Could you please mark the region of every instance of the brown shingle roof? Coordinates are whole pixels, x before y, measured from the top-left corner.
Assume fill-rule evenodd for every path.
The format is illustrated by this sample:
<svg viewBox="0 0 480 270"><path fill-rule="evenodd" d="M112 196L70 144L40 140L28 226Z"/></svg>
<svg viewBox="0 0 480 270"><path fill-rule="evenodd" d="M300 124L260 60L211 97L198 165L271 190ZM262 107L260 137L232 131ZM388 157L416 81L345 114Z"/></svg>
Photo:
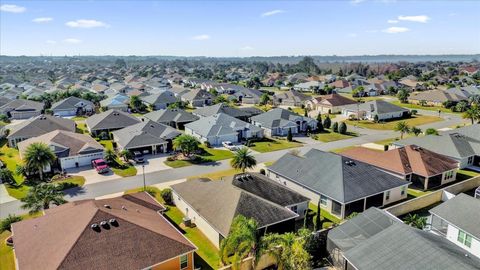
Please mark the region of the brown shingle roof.
<svg viewBox="0 0 480 270"><path fill-rule="evenodd" d="M414 145L407 145L407 146L383 152L376 151L371 149L359 147L349 149L341 153L341 155L367 163L386 170L404 175L407 175L413 173L421 176L428 177L436 175L457 168L458 164L456 161L445 156L428 150Z"/></svg>
<svg viewBox="0 0 480 270"><path fill-rule="evenodd" d="M333 94L328 95L320 96L321 100L320 103L330 105L334 107L337 106L341 106L345 105L356 104L357 102L353 100L338 94L333 93Z"/></svg>
<svg viewBox="0 0 480 270"><path fill-rule="evenodd" d="M38 269L40 265L42 269L142 269L192 251L197 249L161 215L151 208L164 208L147 195L137 194L102 200L86 200L67 204L47 211L45 216L13 224L12 228L16 255L20 269ZM114 218L117 222L107 227L100 226L100 230L96 231L91 228L91 224L110 220ZM140 204L133 201L144 201Z"/></svg>

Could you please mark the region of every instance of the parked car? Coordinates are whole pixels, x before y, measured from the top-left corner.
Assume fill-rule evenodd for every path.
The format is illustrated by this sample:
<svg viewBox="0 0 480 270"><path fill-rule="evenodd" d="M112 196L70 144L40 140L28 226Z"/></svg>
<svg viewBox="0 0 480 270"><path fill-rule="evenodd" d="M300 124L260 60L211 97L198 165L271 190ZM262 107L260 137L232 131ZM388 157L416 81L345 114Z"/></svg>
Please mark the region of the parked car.
<svg viewBox="0 0 480 270"><path fill-rule="evenodd" d="M233 143L229 141L226 141L222 142L222 145L227 149L233 151L238 150L238 147L233 144Z"/></svg>
<svg viewBox="0 0 480 270"><path fill-rule="evenodd" d="M133 152L134 158L135 163L140 164L140 163L144 163L145 161L143 155L140 151L135 151Z"/></svg>
<svg viewBox="0 0 480 270"><path fill-rule="evenodd" d="M109 171L109 168L106 162L102 159L94 159L96 160L92 160L92 167L100 174L105 173Z"/></svg>

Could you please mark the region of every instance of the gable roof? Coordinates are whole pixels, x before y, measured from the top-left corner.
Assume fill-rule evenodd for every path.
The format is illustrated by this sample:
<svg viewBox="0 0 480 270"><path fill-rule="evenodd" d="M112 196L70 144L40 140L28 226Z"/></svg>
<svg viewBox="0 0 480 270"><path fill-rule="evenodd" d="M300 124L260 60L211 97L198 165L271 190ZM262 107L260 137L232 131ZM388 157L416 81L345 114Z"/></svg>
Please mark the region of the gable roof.
<svg viewBox="0 0 480 270"><path fill-rule="evenodd" d="M128 126L122 129L112 132L116 140L122 147L127 148L134 148L143 146L147 146L155 144L161 144L166 142L166 140L172 139L180 135L181 133L172 127L149 120L143 121L133 125Z"/></svg>
<svg viewBox="0 0 480 270"><path fill-rule="evenodd" d="M204 117L194 122L189 123L185 125L185 127L194 130L198 134L204 137L217 136L225 135L230 134L237 134L237 130L249 129L255 132L261 131L262 129L249 123L243 121L223 113L219 113L208 117Z"/></svg>
<svg viewBox="0 0 480 270"><path fill-rule="evenodd" d="M362 147L357 147L345 150L341 154L341 155L373 165L386 170L404 175L407 175L412 173L426 177L434 176L450 170L458 168L458 162L448 157L414 145L407 145L407 146L382 152Z"/></svg>
<svg viewBox="0 0 480 270"><path fill-rule="evenodd" d="M460 193L451 199L433 208L429 212L443 219L449 223L468 233L472 235L476 238L480 240L480 200L470 196L463 193Z"/></svg>
<svg viewBox="0 0 480 270"><path fill-rule="evenodd" d="M436 89L438 90L431 90L419 92L415 92L410 95L408 99L411 100L417 100L419 101L424 100L428 102L436 102L455 101L466 100L467 98L451 91L446 91L440 90Z"/></svg>
<svg viewBox="0 0 480 270"><path fill-rule="evenodd" d="M162 91L162 92L154 94L147 95L141 97L141 100L149 104L163 104L170 103L168 104L174 103L178 100L177 99L172 92L166 91Z"/></svg>
<svg viewBox="0 0 480 270"><path fill-rule="evenodd" d="M258 227L261 228L284 220L296 218L298 215L291 211L281 206L236 187L227 181L212 181L208 179L197 179L188 181L178 184L172 185L171 188L200 215L207 220L207 221L214 229L225 237L228 236L233 219L238 215L242 215L246 217L255 219L258 223Z"/></svg>
<svg viewBox="0 0 480 270"><path fill-rule="evenodd" d="M311 149L302 156L298 156L288 153L283 156L267 169L273 172L285 177L303 186L316 193L325 195L332 199L342 203L348 203L366 197L380 193L393 188L409 184L409 182L381 170L369 164L358 161L354 161L349 158L336 154L315 149Z"/></svg>
<svg viewBox="0 0 480 270"><path fill-rule="evenodd" d="M202 89L194 89L182 95L182 99L185 99L191 101L201 99L212 99L215 97L207 91Z"/></svg>
<svg viewBox="0 0 480 270"><path fill-rule="evenodd" d="M322 104L326 104L330 105L334 107L339 106L349 105L352 104L357 104L357 102L353 100L338 94L334 93L331 93L333 94L321 96L317 98L320 102Z"/></svg>
<svg viewBox="0 0 480 270"><path fill-rule="evenodd" d="M295 121L298 119L309 122L312 121L316 121L314 119L296 114L296 113L280 108L275 108L259 115L252 117L251 120L256 122L261 123L262 127L270 128L282 127L288 125L292 125L292 122L296 126Z"/></svg>
<svg viewBox="0 0 480 270"><path fill-rule="evenodd" d="M195 121L199 119L200 118L190 113L180 109L165 109L163 110L159 110L150 112L144 115L144 117L149 119L158 123L167 123L171 122L180 123L192 122Z"/></svg>
<svg viewBox="0 0 480 270"><path fill-rule="evenodd" d="M14 99L0 107L0 112L6 113L13 110L18 111L40 111L44 109L44 105L43 103L29 100L21 99Z"/></svg>
<svg viewBox="0 0 480 270"><path fill-rule="evenodd" d="M49 115L40 115L33 118L24 121L19 124L10 127L11 130L7 138L14 137L20 137L27 138L36 137L47 133L56 130L63 130L68 131L75 132L75 122L69 119L62 118Z"/></svg>
<svg viewBox="0 0 480 270"><path fill-rule="evenodd" d="M83 107L88 105L94 108L94 104L92 102L76 97L72 96L65 99L59 101L53 104L52 105L51 110L71 109L76 109L78 104L84 104L79 107Z"/></svg>
<svg viewBox="0 0 480 270"><path fill-rule="evenodd" d="M121 105L124 106L128 106L129 98L129 97L123 94L117 94L115 95L99 102L102 107L115 106Z"/></svg>
<svg viewBox="0 0 480 270"><path fill-rule="evenodd" d="M104 147L94 139L88 135L68 131L60 130L55 130L48 133L22 141L18 143L19 152L23 154L29 145L35 142L42 142L50 146L54 147L54 152L63 152L68 151L68 156L73 156L95 152L102 151L104 150Z"/></svg>
<svg viewBox="0 0 480 270"><path fill-rule="evenodd" d="M192 113L199 116L206 117L210 116L215 114L222 113L229 115L236 118L242 117L246 117L250 116L248 112L235 108L229 106L223 103L219 103L211 106L207 106L195 109Z"/></svg>
<svg viewBox="0 0 480 270"><path fill-rule="evenodd" d="M363 103L359 103L358 105L354 104L345 106L346 109L355 111L356 112L357 110L375 113L377 114L381 114L397 112L408 112L409 110L385 101L383 100L373 100Z"/></svg>
<svg viewBox="0 0 480 270"><path fill-rule="evenodd" d="M125 112L113 109L97 114L91 116L85 120L86 125L92 130L114 129L118 129L126 127L140 122L140 120L134 116L130 115Z"/></svg>
<svg viewBox="0 0 480 270"><path fill-rule="evenodd" d="M39 264L46 269L142 269L195 250L195 246L180 233L161 215L151 208L135 202L129 195L120 197L102 200L86 200L69 203L47 211L45 216L19 222L12 225L13 236L15 243L15 253L20 269L38 269ZM90 226L94 223L98 224L99 230L95 231ZM108 227L99 225L101 221L107 221ZM132 195L136 200L142 200L142 196ZM109 223L113 218L117 222ZM152 204L150 200L147 205Z"/></svg>

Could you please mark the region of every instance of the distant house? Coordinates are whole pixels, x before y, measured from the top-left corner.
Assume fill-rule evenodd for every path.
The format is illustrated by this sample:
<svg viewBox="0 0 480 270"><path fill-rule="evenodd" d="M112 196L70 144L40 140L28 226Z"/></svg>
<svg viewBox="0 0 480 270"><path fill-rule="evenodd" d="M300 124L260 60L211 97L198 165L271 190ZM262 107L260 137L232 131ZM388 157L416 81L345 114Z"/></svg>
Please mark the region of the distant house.
<svg viewBox="0 0 480 270"><path fill-rule="evenodd" d="M195 224L216 247L220 246L221 241L229 235L231 225L234 218L239 215L256 220L258 224L259 236L267 232L286 232L293 231L295 227L295 220L303 218L304 212L308 207L308 198L285 188L267 179L263 175L247 173L248 174L238 174L232 177L228 177L222 181L212 181L208 179L200 179L187 181L179 184L172 185L173 197L176 206L191 222Z"/></svg>
<svg viewBox="0 0 480 270"><path fill-rule="evenodd" d="M12 101L12 100L6 97L0 96L0 108L2 107L6 104Z"/></svg>
<svg viewBox="0 0 480 270"><path fill-rule="evenodd" d="M193 122L199 119L199 117L183 110L179 109L167 109L163 110L159 110L148 113L142 116L146 118L158 123L164 124L173 127L177 129L183 130L186 124Z"/></svg>
<svg viewBox="0 0 480 270"><path fill-rule="evenodd" d="M439 235L404 224L397 218L385 211L373 207L329 231L327 237L327 250L336 269L349 270L414 270L437 269L477 270L480 263L479 259Z"/></svg>
<svg viewBox="0 0 480 270"><path fill-rule="evenodd" d="M86 126L89 132L95 136L97 136L103 132L109 132L142 122L134 116L119 110L111 110L113 109L97 114L91 116L85 120Z"/></svg>
<svg viewBox="0 0 480 270"><path fill-rule="evenodd" d="M167 109L169 105L170 105L178 101L178 100L174 95L172 92L167 91L163 91L159 93L142 96L141 99L146 105L152 106L154 110Z"/></svg>
<svg viewBox="0 0 480 270"><path fill-rule="evenodd" d="M381 207L407 198L407 188L410 182L379 169L369 164L328 152L323 152L315 149L311 149L301 157L288 153L283 156L272 165L267 168L267 176L293 190L307 197L314 203L319 202L322 209L341 219L345 218L354 212L362 212L372 206Z"/></svg>
<svg viewBox="0 0 480 270"><path fill-rule="evenodd" d="M460 169L472 167L475 170L480 170L480 143L479 139L480 129L480 124L477 124L468 126L442 133L440 136L432 135L420 137L416 137L408 138L403 140L395 141L392 144L397 147L408 145L416 145L423 148L449 157L459 162L459 167Z"/></svg>
<svg viewBox="0 0 480 270"><path fill-rule="evenodd" d="M337 80L329 84L330 87L339 88L345 88L351 86L351 85L348 81L344 79L339 79L341 80Z"/></svg>
<svg viewBox="0 0 480 270"><path fill-rule="evenodd" d="M128 111L128 106L130 98L127 96L123 94L117 94L113 96L101 101L100 102L101 107L106 109L108 110L113 109L123 111L125 112Z"/></svg>
<svg viewBox="0 0 480 270"><path fill-rule="evenodd" d="M313 110L322 114L331 113L335 114L335 113L341 113L343 106L350 105L358 103L351 99L350 99L338 94L334 93L333 94L316 97L309 100L305 102L307 109Z"/></svg>
<svg viewBox="0 0 480 270"><path fill-rule="evenodd" d="M94 104L92 102L72 96L62 100L61 100L53 104L51 108L53 115L58 116L71 116L88 114L94 112L95 108Z"/></svg>
<svg viewBox="0 0 480 270"><path fill-rule="evenodd" d="M278 105L289 106L295 106L300 107L306 101L310 99L310 97L300 92L293 90L288 90L290 91L281 92L274 95L273 100L274 104Z"/></svg>
<svg viewBox="0 0 480 270"><path fill-rule="evenodd" d="M468 98L464 96L457 93L441 90L432 90L420 92L412 92L408 98L408 102L414 104L421 104L423 103L428 106L443 106L444 103L449 101L452 102L457 102L463 100L467 100Z"/></svg>
<svg viewBox="0 0 480 270"><path fill-rule="evenodd" d="M261 91L254 89L242 87L243 88L240 88L228 97L233 97L237 99L239 103L246 104L258 104L260 101L260 99L263 94Z"/></svg>
<svg viewBox="0 0 480 270"><path fill-rule="evenodd" d="M34 137L18 143L19 152L21 158L30 144L40 142L47 144L57 157L58 163L53 166L58 165L59 169L66 169L90 165L92 160L104 157L104 147L90 136L69 131L59 130L55 130L37 137Z"/></svg>
<svg viewBox="0 0 480 270"><path fill-rule="evenodd" d="M289 129L292 134L296 134L306 132L308 128L315 130L317 126L317 121L314 119L296 114L288 110L277 108L251 118L252 124L259 127L264 128L266 136L287 136Z"/></svg>
<svg viewBox="0 0 480 270"><path fill-rule="evenodd" d="M226 114L244 121L249 122L251 117L260 114L264 112L253 107L237 108L231 107L223 103L219 103L214 105L198 108L191 113L195 115L201 117L207 117L215 114L222 113Z"/></svg>
<svg viewBox="0 0 480 270"><path fill-rule="evenodd" d="M151 154L165 153L172 149L172 140L181 134L181 133L172 127L149 120L143 121L112 132L113 136L113 140L117 143L118 148L121 150L138 151Z"/></svg>
<svg viewBox="0 0 480 270"><path fill-rule="evenodd" d="M256 126L243 121L223 113L219 113L211 116L201 118L194 122L185 125L185 133L197 137L200 141L204 142L208 141L212 145L219 145L225 141L229 141L235 143L252 138L263 138L263 130Z"/></svg>
<svg viewBox="0 0 480 270"><path fill-rule="evenodd" d="M428 211L432 214L432 229L445 237L453 243L459 246L480 259L480 200L463 193L461 193Z"/></svg>
<svg viewBox="0 0 480 270"><path fill-rule="evenodd" d="M21 99L16 99L7 103L0 107L0 114L5 114L11 119L28 119L39 115L43 113L44 108L44 104L39 102L29 100Z"/></svg>
<svg viewBox="0 0 480 270"><path fill-rule="evenodd" d="M323 89L324 87L324 83L317 81L307 81L309 82L300 83L293 86L293 89L297 91L304 92L315 92L316 90Z"/></svg>
<svg viewBox="0 0 480 270"><path fill-rule="evenodd" d="M374 100L363 103L361 103L344 106L342 109L342 115L346 117L353 116L360 119L373 120L375 119L375 116L378 116L378 120L381 121L399 118L403 117L409 113L409 110L385 101L383 100Z"/></svg>
<svg viewBox="0 0 480 270"><path fill-rule="evenodd" d="M75 132L75 122L71 120L52 116L48 115L40 115L30 119L16 125L12 125L10 128L10 132L7 137L8 141L10 147L16 147L17 143L30 138L37 137L55 130L63 130L73 132Z"/></svg>
<svg viewBox="0 0 480 270"><path fill-rule="evenodd" d="M342 152L341 155L370 164L388 172L392 173L412 183L412 186L421 189L430 189L436 187L455 181L458 168L458 162L448 157L414 145L407 145L407 146L394 149L387 151L381 152L367 148L359 147L348 149Z"/></svg>
<svg viewBox="0 0 480 270"><path fill-rule="evenodd" d="M194 252L197 248L175 228L161 213L166 209L147 193L136 193L113 198L98 200L89 199L71 202L45 211L45 215L36 218L14 223L12 229L15 250L14 254L17 268L25 270L44 269L96 269L100 270L115 269L123 270L132 269L177 269L194 270Z"/></svg>
<svg viewBox="0 0 480 270"><path fill-rule="evenodd" d="M194 107L199 107L208 106L212 104L213 102L214 96L207 91L202 89L194 89L186 93L181 96L181 100L185 102L189 102L190 105Z"/></svg>

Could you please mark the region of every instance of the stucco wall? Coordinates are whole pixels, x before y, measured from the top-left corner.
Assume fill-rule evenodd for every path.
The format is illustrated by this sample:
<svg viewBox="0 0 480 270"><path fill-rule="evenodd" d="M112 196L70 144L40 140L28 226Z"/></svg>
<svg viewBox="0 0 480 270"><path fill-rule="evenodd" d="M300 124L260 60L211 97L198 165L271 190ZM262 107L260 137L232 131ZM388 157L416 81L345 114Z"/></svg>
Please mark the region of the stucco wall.
<svg viewBox="0 0 480 270"><path fill-rule="evenodd" d="M153 270L179 270L180 268L180 257L178 257L164 262L151 268ZM187 253L188 259L188 264L187 268L183 268L182 270L192 270L194 269L194 265L193 252L192 252L188 254Z"/></svg>
<svg viewBox="0 0 480 270"><path fill-rule="evenodd" d="M448 224L446 238L457 245L473 254L474 255L480 258L480 241L474 238L472 238L471 248L461 243L457 240L458 238L459 229L452 225Z"/></svg>

